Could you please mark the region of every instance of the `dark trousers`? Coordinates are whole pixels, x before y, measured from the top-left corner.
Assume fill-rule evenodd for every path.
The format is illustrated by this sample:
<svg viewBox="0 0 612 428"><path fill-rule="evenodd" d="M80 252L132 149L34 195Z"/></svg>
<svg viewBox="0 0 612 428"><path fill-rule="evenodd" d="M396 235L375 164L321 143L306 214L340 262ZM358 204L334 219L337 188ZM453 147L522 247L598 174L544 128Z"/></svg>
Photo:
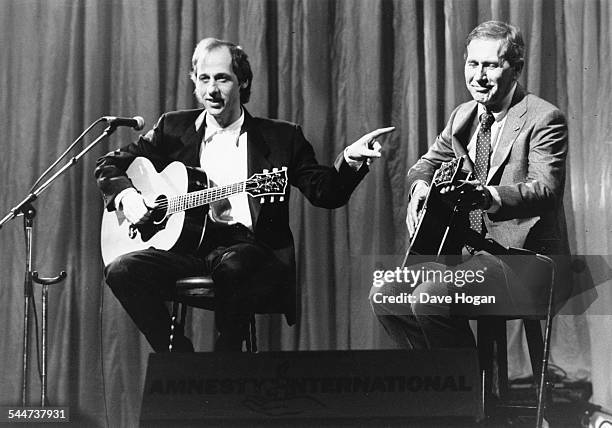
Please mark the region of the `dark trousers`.
<svg viewBox="0 0 612 428"><path fill-rule="evenodd" d="M168 351L171 318L165 302L173 295L176 280L185 277L211 274L215 284L215 322L219 335L216 341L216 350L241 351L243 333L247 327L250 316L260 304L281 294L280 289L287 286L287 269L275 256L270 248L256 241L252 232L241 224L229 226L209 226L206 231L203 248L194 254L160 250L152 248L122 255L105 268L106 282L122 305L156 352ZM180 333L175 340L175 349L179 351L193 351L192 343Z"/></svg>
<svg viewBox="0 0 612 428"><path fill-rule="evenodd" d="M546 283L536 274L532 257L516 256L502 259L485 252L480 252L454 267L432 262L409 266L413 271L432 272L440 272L431 275L433 279L414 284L390 282L378 287L372 287L369 298L373 310L386 331L397 344L408 349L420 349L466 347L475 347L475 340L469 325L469 319L480 316L496 316L513 317L538 316L545 299L544 290ZM406 294L414 296L412 302L398 301L398 296L407 299ZM470 274L470 281L466 281L466 272L472 272L474 276ZM482 304L483 298L490 299ZM521 267L525 270L525 274L521 273ZM491 302L490 296L496 301ZM477 300L482 303L475 304Z"/></svg>

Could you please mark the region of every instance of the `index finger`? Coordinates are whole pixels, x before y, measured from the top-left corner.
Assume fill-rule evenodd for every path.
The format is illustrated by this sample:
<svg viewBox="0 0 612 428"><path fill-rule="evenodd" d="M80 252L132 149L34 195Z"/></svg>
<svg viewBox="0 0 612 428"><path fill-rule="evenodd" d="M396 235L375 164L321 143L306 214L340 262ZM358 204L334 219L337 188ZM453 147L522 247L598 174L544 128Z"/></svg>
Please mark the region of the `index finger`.
<svg viewBox="0 0 612 428"><path fill-rule="evenodd" d="M363 136L366 138L372 139L384 134L389 133L395 130L395 127L388 127L384 128L379 128Z"/></svg>

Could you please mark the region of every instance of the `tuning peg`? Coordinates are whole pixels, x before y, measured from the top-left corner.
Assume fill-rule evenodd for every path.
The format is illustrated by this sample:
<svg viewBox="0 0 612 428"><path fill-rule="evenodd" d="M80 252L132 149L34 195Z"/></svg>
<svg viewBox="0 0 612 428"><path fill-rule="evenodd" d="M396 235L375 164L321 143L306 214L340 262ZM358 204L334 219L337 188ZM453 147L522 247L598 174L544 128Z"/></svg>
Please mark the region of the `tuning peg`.
<svg viewBox="0 0 612 428"><path fill-rule="evenodd" d="M271 170L274 172L278 172L278 168L275 167Z"/></svg>
<svg viewBox="0 0 612 428"><path fill-rule="evenodd" d="M260 203L263 204L265 203L265 197L263 197L260 199Z"/></svg>
<svg viewBox="0 0 612 428"><path fill-rule="evenodd" d="M284 196L280 196L279 199L280 202L283 202L284 200Z"/></svg>
<svg viewBox="0 0 612 428"><path fill-rule="evenodd" d="M274 196L270 196L270 203L273 203L274 201Z"/></svg>
<svg viewBox="0 0 612 428"><path fill-rule="evenodd" d="M263 169L263 173L266 174L270 171L267 169Z"/></svg>

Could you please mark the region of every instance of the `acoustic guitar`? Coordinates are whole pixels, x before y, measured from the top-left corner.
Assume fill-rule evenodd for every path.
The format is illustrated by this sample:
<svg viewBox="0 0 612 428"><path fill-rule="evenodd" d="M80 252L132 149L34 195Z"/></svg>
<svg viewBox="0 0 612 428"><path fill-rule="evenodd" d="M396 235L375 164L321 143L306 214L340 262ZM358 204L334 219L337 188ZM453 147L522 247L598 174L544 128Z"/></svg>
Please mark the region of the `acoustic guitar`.
<svg viewBox="0 0 612 428"><path fill-rule="evenodd" d="M261 197L262 204L267 197L273 203L276 197L283 202L288 180L286 167L278 168L253 175L245 181L216 187L208 187L208 181L205 173L201 169L188 167L177 161L171 163L163 171L158 173L152 163L147 158L137 157L126 171L134 186L144 197L148 207L147 221L134 225L127 220L121 210L103 212L101 230L101 250L105 267L118 257L133 251L143 250L151 247L164 250L180 249L197 250L203 241L209 204L240 193L246 193L252 197Z"/></svg>
<svg viewBox="0 0 612 428"><path fill-rule="evenodd" d="M460 212L455 201L449 200L439 193L441 188L452 185L459 185L461 180L470 180L471 173L463 169L465 158L464 156L443 163L434 174L432 182L429 187L428 193L420 210L416 229L414 234L411 238L409 247L404 261L404 265L409 255L433 255L437 256L461 253L461 247L465 244L464 233L465 229L469 229L469 221L466 214Z"/></svg>
<svg viewBox="0 0 612 428"><path fill-rule="evenodd" d="M462 212L458 207L459 201L440 194L440 189L449 185L461 186L461 181L469 181L472 175L470 171L463 168L466 161L466 155L443 163L434 175L425 200L419 211L419 215L415 232L410 240L410 244L403 261L402 267L406 266L411 255L420 256L432 256L439 261L442 256L445 264L454 264L462 260L455 255L461 255L463 247L467 244L475 250L484 250L497 255L525 254L531 252L518 248L506 248L491 238L487 238L470 228L468 212Z"/></svg>

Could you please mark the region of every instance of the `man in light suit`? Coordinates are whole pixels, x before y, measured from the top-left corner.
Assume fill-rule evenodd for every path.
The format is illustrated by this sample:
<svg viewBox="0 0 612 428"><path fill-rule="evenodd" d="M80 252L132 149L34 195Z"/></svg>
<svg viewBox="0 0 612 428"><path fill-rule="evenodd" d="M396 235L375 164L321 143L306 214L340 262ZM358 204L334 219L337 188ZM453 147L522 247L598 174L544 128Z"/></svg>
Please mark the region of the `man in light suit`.
<svg viewBox="0 0 612 428"><path fill-rule="evenodd" d="M149 210L144 199L126 175L126 169L137 156L147 157L159 171L173 161L180 161L187 166L203 168L212 183L222 185L243 181L264 169L287 167L289 183L298 188L316 207L335 208L344 205L367 172L370 161L380 156L380 144L375 139L390 128L375 131L364 136L340 153L333 167L319 165L309 142L305 139L300 126L283 121L252 117L243 106L249 99L253 76L247 56L239 46L229 42L208 38L198 44L193 55L191 77L195 85L195 94L205 109L172 112L162 115L154 129L134 143L99 159L95 173L108 211L119 209L133 225L145 221ZM170 318L163 300L172 294L176 280L183 277L211 274L215 284L215 323L219 333L215 350L240 352L250 313L263 307L272 312L284 312L290 325L296 322L295 259L292 234L289 228L289 191L283 201L263 205L243 193L211 204L203 244L198 249L167 251L151 248L126 254L117 258L104 269L106 282L156 352L168 350ZM193 351L192 343L180 333L174 340L174 350Z"/></svg>
<svg viewBox="0 0 612 428"><path fill-rule="evenodd" d="M465 82L473 100L460 105L453 111L444 129L424 156L410 169L407 177L410 193L406 223L411 236L415 233L420 207L425 199L434 174L441 164L464 155L470 156L473 180L458 186L448 186L439 192L452 200L458 200L460 209L469 214L470 227L482 236L493 239L503 246L523 248L542 254L561 255L569 253L563 204L567 148L567 128L564 116L555 106L524 90L518 82L524 63L524 45L519 28L502 22L490 21L479 25L467 36L464 68ZM477 251L468 246L463 249L463 262L455 266L430 263L411 268L449 273L466 272L480 273L485 281L458 286L451 281L427 280L414 287L399 283L388 283L381 287L372 287L370 298L375 312L388 333L400 344L408 348L474 347L475 343L466 316L507 312L530 312L530 302L537 307L547 281L527 280L534 273L513 263L511 258L499 258L485 251ZM456 292L496 297L495 305L460 305L455 298ZM399 296L403 291L419 297L410 304L394 303L382 296ZM433 302L425 296L451 296L450 303Z"/></svg>

